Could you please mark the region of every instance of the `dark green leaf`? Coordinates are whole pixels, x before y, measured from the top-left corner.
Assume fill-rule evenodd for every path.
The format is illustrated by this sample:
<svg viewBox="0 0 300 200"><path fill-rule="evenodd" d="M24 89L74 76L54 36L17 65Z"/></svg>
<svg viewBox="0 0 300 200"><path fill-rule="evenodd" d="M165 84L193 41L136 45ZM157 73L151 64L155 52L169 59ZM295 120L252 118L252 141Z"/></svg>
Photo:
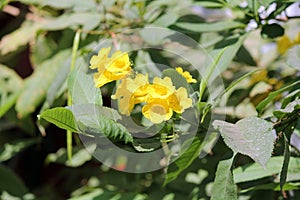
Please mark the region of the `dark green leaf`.
<svg viewBox="0 0 300 200"><path fill-rule="evenodd" d="M258 113L259 117L261 115L263 110L276 96L289 89L292 87L293 87L299 84L300 82L300 81L296 81L296 82L290 84L273 92L269 93L268 97L266 98L257 105L256 109Z"/></svg>
<svg viewBox="0 0 300 200"><path fill-rule="evenodd" d="M237 194L237 187L234 182L232 173L231 169L232 163L234 159L234 155L233 157L227 160L220 161L217 168L216 175L216 176L212 190L211 200L226 200L224 199L236 200L238 199Z"/></svg>
<svg viewBox="0 0 300 200"><path fill-rule="evenodd" d="M250 118L245 118L239 121L235 125L224 121L216 120L213 123L214 128L219 130L225 142L234 152L238 152L250 156L254 160L264 167L270 158L273 150L274 142L274 135L272 134L273 124L264 120L260 118L254 117L248 117Z"/></svg>
<svg viewBox="0 0 300 200"><path fill-rule="evenodd" d="M29 191L21 180L11 169L4 166L5 165L0 164L0 191L6 191L12 195L15 196L21 197L27 193Z"/></svg>
<svg viewBox="0 0 300 200"><path fill-rule="evenodd" d="M271 24L267 24L262 27L262 29L261 33L263 37L274 38L280 37L280 36L284 35L284 29L278 24L275 23Z"/></svg>
<svg viewBox="0 0 300 200"><path fill-rule="evenodd" d="M78 133L78 130L76 125L75 122L73 114L69 109L61 107L55 107L57 108L49 109L40 114L38 117L46 120L54 124L60 128L74 132Z"/></svg>
<svg viewBox="0 0 300 200"><path fill-rule="evenodd" d="M280 189L282 190L285 183L286 183L287 177L288 169L290 158L290 149L289 142L284 133L283 132L284 146L284 158L282 168L280 174Z"/></svg>
<svg viewBox="0 0 300 200"><path fill-rule="evenodd" d="M134 138L133 143L133 147L139 152L150 152L155 150L162 147L161 146L160 138L158 137L154 138Z"/></svg>
<svg viewBox="0 0 300 200"><path fill-rule="evenodd" d="M164 182L164 186L165 185L176 179L180 173L190 165L191 165L194 160L199 156L201 149L201 142L199 138L197 137L193 138L189 138L194 140L192 141L191 145L189 140L185 141L182 148L187 150L180 154L172 164L168 166L166 177ZM187 144L189 145L191 146L187 146Z"/></svg>

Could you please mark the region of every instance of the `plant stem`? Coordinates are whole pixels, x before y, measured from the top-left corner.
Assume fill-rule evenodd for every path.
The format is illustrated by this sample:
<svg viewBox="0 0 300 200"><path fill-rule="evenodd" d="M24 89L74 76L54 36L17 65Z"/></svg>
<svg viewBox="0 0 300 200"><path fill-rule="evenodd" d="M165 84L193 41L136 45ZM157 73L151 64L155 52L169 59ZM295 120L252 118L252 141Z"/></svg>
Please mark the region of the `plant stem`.
<svg viewBox="0 0 300 200"><path fill-rule="evenodd" d="M75 66L77 53L79 45L80 39L80 35L81 31L79 30L77 30L73 41L72 54L72 58L70 68L70 72L72 72L74 70ZM67 152L68 160L70 161L72 158L72 132L68 130L67 133L67 139L66 137L67 143ZM68 99L67 104L68 106L72 105L72 100L70 92L68 92Z"/></svg>

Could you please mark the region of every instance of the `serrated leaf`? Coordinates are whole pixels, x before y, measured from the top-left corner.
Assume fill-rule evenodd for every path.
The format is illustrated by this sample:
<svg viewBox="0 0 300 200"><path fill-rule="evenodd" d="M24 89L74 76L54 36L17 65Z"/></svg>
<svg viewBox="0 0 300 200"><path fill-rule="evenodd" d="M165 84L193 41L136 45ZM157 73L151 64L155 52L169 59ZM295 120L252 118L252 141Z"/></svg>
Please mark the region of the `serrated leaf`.
<svg viewBox="0 0 300 200"><path fill-rule="evenodd" d="M133 142L132 136L125 127L121 124L116 121L121 119L121 115L115 110L111 108L99 106L94 104L86 104L84 105L74 105L70 107L74 115L76 121L78 125L80 131L85 134L92 135L100 137L106 136L112 139L125 141L125 143L129 142Z"/></svg>
<svg viewBox="0 0 300 200"><path fill-rule="evenodd" d="M20 93L23 86L23 80L19 77L15 71L5 66L0 64L0 114L0 118L14 105Z"/></svg>
<svg viewBox="0 0 300 200"><path fill-rule="evenodd" d="M180 28L191 31L196 32L215 32L227 30L232 29L242 28L245 27L245 24L239 22L233 21L229 21L229 20L227 21L223 21L208 23L198 23L180 22L176 23L175 25Z"/></svg>
<svg viewBox="0 0 300 200"><path fill-rule="evenodd" d="M16 103L16 108L19 117L24 117L35 111L36 107L37 107L41 104L45 97L48 89L58 73L59 73L61 69L64 65L68 65L66 58L71 57L71 51L69 49L59 52L51 58L43 62L25 82L25 86Z"/></svg>
<svg viewBox="0 0 300 200"><path fill-rule="evenodd" d="M234 159L234 155L233 157L227 160L220 161L217 168L216 175L216 176L212 190L211 200L223 200L225 199L236 200L238 199L237 194L237 187L234 182L232 173L231 169L232 163Z"/></svg>
<svg viewBox="0 0 300 200"><path fill-rule="evenodd" d="M300 84L300 81L296 81L296 82L290 84L273 92L269 93L268 97L266 98L257 105L256 109L258 113L259 117L261 115L264 108L278 95L285 91L286 91L291 88L299 84Z"/></svg>
<svg viewBox="0 0 300 200"><path fill-rule="evenodd" d="M54 108L46 110L37 117L47 120L49 122L54 124L60 128L74 132L78 133L77 125L75 124L75 120L72 111L66 108L61 107L58 107Z"/></svg>
<svg viewBox="0 0 300 200"><path fill-rule="evenodd" d="M300 45L297 45L288 50L287 59L287 61L286 61L289 66L298 70L300 70Z"/></svg>
<svg viewBox="0 0 300 200"><path fill-rule="evenodd" d="M70 74L68 78L68 88L71 96L72 102L72 104L93 104L101 106L102 104L102 100L101 91L100 89L95 87L94 84L93 77L92 75L88 75L83 72L79 70L73 70Z"/></svg>
<svg viewBox="0 0 300 200"><path fill-rule="evenodd" d="M15 141L10 143L6 143L2 146L0 148L0 162L2 162L8 160L18 153L23 150L27 147L37 142L37 139L21 139L23 140Z"/></svg>
<svg viewBox="0 0 300 200"><path fill-rule="evenodd" d="M176 179L180 173L190 165L191 165L194 160L199 156L201 149L201 142L199 138L197 137L193 138L189 138L194 140L192 141L191 145L189 140L186 140L184 144L183 145L182 149L186 149L183 153L178 156L179 157L174 159L176 159L172 164L168 166L167 173L165 178L164 185L165 185ZM189 145L191 146L186 146Z"/></svg>
<svg viewBox="0 0 300 200"><path fill-rule="evenodd" d="M266 169L264 169L257 163L248 164L234 169L233 171L234 179L235 183L238 183L251 181L263 178L270 176L273 176L280 173L283 165L284 156L274 156L276 157L271 157L269 161L266 165ZM300 163L299 158L294 157L290 157L290 160L288 170L288 176L287 180L289 181L289 180L294 177L291 177L298 173L299 175ZM299 180L300 178L299 176L298 179L293 179L295 180Z"/></svg>
<svg viewBox="0 0 300 200"><path fill-rule="evenodd" d="M248 117L250 118L245 118L239 121L235 125L224 121L216 120L213 123L214 128L219 130L225 142L234 152L238 152L242 154L247 155L264 167L270 158L273 149L274 141L274 137L272 133L273 125L272 123L268 122L263 119L255 117Z"/></svg>
<svg viewBox="0 0 300 200"><path fill-rule="evenodd" d="M189 94L190 88L190 86L186 79L174 69L167 69L162 72L162 78L166 77L170 77L172 81L173 84L176 88L177 89L181 87L187 88L186 89Z"/></svg>
<svg viewBox="0 0 300 200"><path fill-rule="evenodd" d="M9 168L1 164L0 165L0 178L1 176L0 183L0 191L6 191L10 194L14 196L22 197L24 195L28 192L28 190L24 184L18 176Z"/></svg>
<svg viewBox="0 0 300 200"><path fill-rule="evenodd" d="M41 27L45 30L52 30L50 31L60 30L72 27L77 28L82 25L82 29L87 30L92 30L98 26L101 20L101 14L93 12L87 12L85 13L71 13L64 14L52 20L49 20L49 22L45 24Z"/></svg>

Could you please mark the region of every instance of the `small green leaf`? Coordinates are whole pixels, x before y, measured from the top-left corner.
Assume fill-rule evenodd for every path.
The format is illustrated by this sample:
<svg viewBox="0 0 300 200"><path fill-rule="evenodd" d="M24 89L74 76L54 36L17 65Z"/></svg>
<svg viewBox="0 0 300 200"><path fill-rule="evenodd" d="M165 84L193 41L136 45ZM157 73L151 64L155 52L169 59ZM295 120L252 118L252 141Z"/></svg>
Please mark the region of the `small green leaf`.
<svg viewBox="0 0 300 200"><path fill-rule="evenodd" d="M172 81L173 84L176 88L177 89L181 87L187 88L186 89L189 94L190 88L190 86L185 78L174 69L167 69L162 72L162 78L166 77L170 77Z"/></svg>
<svg viewBox="0 0 300 200"><path fill-rule="evenodd" d="M237 192L237 187L235 183L234 182L232 173L231 168L234 158L234 155L233 157L227 160L220 161L217 168L216 175L212 191L211 200L226 200L224 199L236 200L238 199Z"/></svg>
<svg viewBox="0 0 300 200"><path fill-rule="evenodd" d="M259 117L261 115L264 108L278 95L285 91L286 91L291 88L299 84L300 82L300 81L296 81L296 82L290 84L273 92L269 93L268 97L266 98L257 105L256 109L258 113Z"/></svg>
<svg viewBox="0 0 300 200"><path fill-rule="evenodd" d="M139 152L150 152L155 150L159 148L161 148L161 144L160 139L159 137L156 137L152 138L134 138L133 143L133 147Z"/></svg>
<svg viewBox="0 0 300 200"><path fill-rule="evenodd" d="M216 120L213 123L214 128L219 130L225 142L234 152L238 152L250 156L254 161L258 162L261 166L265 167L266 164L270 158L273 150L274 141L275 139L273 133L272 135L273 124L264 120L260 118L254 117L248 117L250 118L245 118L239 121L235 125L224 121Z"/></svg>
<svg viewBox="0 0 300 200"><path fill-rule="evenodd" d="M191 165L194 160L199 156L201 149L201 142L199 138L197 137L193 138L189 138L194 140L192 141L191 145L189 140L186 140L182 148L186 150L176 158L175 157L176 160L172 164L168 166L167 173L165 178L164 185L165 185L176 179L180 173L190 165ZM186 146L189 145L191 146Z"/></svg>
<svg viewBox="0 0 300 200"><path fill-rule="evenodd" d="M18 176L9 168L1 164L0 165L0 178L1 176L0 183L0 191L6 191L10 194L14 196L22 197L24 195L28 192L28 190L24 184Z"/></svg>
<svg viewBox="0 0 300 200"><path fill-rule="evenodd" d="M206 23L197 23L179 22L175 24L175 25L180 28L191 31L196 32L213 32L222 31L230 29L242 28L245 27L245 24L239 22L233 21L218 21L220 22Z"/></svg>
<svg viewBox="0 0 300 200"><path fill-rule="evenodd" d="M69 109L61 107L57 107L55 108L46 110L37 117L47 120L49 122L54 124L60 128L74 132L78 133L78 130L76 125L75 122L73 114Z"/></svg>
<svg viewBox="0 0 300 200"><path fill-rule="evenodd" d="M283 132L284 146L284 158L282 168L280 174L280 189L282 190L285 183L286 183L287 177L288 169L290 158L290 147L289 142L284 133Z"/></svg>
<svg viewBox="0 0 300 200"><path fill-rule="evenodd" d="M167 12L167 13L163 15L153 22L153 24L163 27L167 27L175 23L179 17L180 16L176 13L171 12Z"/></svg>
<svg viewBox="0 0 300 200"><path fill-rule="evenodd" d="M300 45L297 45L288 50L287 59L287 61L286 61L289 66L298 70L300 70Z"/></svg>

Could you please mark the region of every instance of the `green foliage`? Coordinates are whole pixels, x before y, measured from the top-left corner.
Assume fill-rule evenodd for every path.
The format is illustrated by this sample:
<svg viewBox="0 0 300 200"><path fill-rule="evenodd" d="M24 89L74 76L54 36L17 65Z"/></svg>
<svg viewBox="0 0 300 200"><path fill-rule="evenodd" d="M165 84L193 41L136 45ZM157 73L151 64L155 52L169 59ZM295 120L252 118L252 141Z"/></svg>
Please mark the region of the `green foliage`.
<svg viewBox="0 0 300 200"><path fill-rule="evenodd" d="M267 197L274 199L300 199L300 175L299 148L300 138L300 108L299 71L300 50L299 17L289 13L294 9L299 13L295 0L213 0L167 1L123 0L51 0L2 0L0 4L1 13L0 54L0 199L124 199L255 199ZM111 46L111 55L117 50L127 51L134 71L129 77L133 77L138 73L148 74L150 82L156 77L171 77L174 87L185 87L194 105L183 113L174 112L170 120L154 126L142 113L143 103L136 104L129 116L121 115L116 107L122 102L110 99L122 80L113 81L100 88L95 88L94 73L103 69L89 70L90 58L102 48ZM106 153L105 162L117 170L112 170L92 157L91 153L105 150L108 142L115 144L116 150L120 148L129 155L143 155L143 164L137 165L122 155L113 156L112 152ZM158 162L161 170L136 174L117 172L132 167L150 166L157 161L144 159L149 154L160 151ZM189 72L198 83L189 84L185 78L172 68L180 66ZM226 160L222 160L233 152L235 156ZM67 149L65 143L65 130L67 130ZM112 70L106 65L105 70Z"/></svg>

